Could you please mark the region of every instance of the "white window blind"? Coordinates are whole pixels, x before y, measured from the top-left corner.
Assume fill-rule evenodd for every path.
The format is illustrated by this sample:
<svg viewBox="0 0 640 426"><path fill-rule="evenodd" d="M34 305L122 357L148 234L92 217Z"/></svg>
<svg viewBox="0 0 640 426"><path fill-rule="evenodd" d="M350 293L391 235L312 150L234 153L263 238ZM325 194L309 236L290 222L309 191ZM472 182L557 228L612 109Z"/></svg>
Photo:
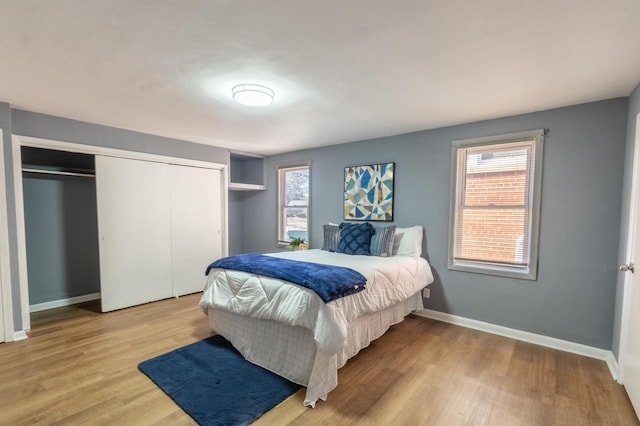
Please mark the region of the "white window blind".
<svg viewBox="0 0 640 426"><path fill-rule="evenodd" d="M543 131L505 135L500 137L458 141L453 144L452 211L449 263L450 269L534 279L537 271L537 239L542 141Z"/></svg>

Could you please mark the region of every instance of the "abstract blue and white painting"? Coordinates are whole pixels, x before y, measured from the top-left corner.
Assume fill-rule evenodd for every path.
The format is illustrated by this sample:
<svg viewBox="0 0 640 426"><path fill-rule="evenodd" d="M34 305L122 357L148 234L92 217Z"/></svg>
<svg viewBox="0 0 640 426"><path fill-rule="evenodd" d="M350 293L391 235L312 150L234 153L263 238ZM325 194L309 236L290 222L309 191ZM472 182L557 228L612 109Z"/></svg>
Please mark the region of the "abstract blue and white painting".
<svg viewBox="0 0 640 426"><path fill-rule="evenodd" d="M344 203L344 220L372 221L393 221L394 170L395 162L378 164L346 167L345 172Z"/></svg>

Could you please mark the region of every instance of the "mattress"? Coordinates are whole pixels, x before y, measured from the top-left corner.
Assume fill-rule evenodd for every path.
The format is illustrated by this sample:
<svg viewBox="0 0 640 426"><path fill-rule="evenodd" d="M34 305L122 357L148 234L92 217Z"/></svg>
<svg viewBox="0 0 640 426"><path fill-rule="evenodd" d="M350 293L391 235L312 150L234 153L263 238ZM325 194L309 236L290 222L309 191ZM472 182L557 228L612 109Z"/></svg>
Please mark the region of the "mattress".
<svg viewBox="0 0 640 426"><path fill-rule="evenodd" d="M348 255L320 250L303 250L270 254L270 256L348 267L360 272L367 279L366 290L325 304L312 290L285 281L240 271L220 269L210 270L200 306L205 311L212 307L253 318L272 320L309 329L313 334L319 349L323 351L334 352L340 349L344 343L349 322L363 315L378 311L408 298L433 281L431 270L426 260L420 257L406 256L381 257Z"/></svg>

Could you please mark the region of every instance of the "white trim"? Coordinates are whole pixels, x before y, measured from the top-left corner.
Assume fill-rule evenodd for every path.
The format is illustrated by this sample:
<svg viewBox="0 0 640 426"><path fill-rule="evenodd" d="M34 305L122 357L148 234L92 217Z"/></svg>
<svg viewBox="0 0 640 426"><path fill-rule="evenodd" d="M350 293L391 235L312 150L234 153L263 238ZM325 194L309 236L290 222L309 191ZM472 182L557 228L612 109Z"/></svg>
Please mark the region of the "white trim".
<svg viewBox="0 0 640 426"><path fill-rule="evenodd" d="M2 304L2 310L3 316L2 321L4 340L8 342L15 340L13 316L11 280L10 267L9 244L6 193L6 182L5 169L3 165L0 175L0 301ZM4 164L4 139L3 130L0 128L0 164Z"/></svg>
<svg viewBox="0 0 640 426"><path fill-rule="evenodd" d="M428 309L414 312L416 315L460 326L477 330L547 347L605 361L615 381L618 377L618 367L612 352L608 350L593 347L560 339L528 332L497 325Z"/></svg>
<svg viewBox="0 0 640 426"><path fill-rule="evenodd" d="M620 384L622 384L619 373L619 366L615 356L612 351L608 351L607 359L605 359L606 362L612 376L614 380Z"/></svg>
<svg viewBox="0 0 640 426"><path fill-rule="evenodd" d="M26 250L26 236L24 216L23 184L22 177L21 142L19 138L14 135L12 138L12 149L14 177L14 193L16 216L17 249L18 253L18 273L20 289L20 299L22 326L24 330L30 330L30 317L29 313L27 259Z"/></svg>
<svg viewBox="0 0 640 426"><path fill-rule="evenodd" d="M221 169L226 168L226 164L173 157L111 148L60 141L37 138L17 135L13 135L14 140L19 140L21 146L26 146L72 152L115 157L147 161L212 169ZM19 164L17 168L21 168L21 164Z"/></svg>
<svg viewBox="0 0 640 426"><path fill-rule="evenodd" d="M99 293L95 293L84 295L61 299L30 305L29 309L31 313L36 312L77 304L90 301L97 300L101 298L101 293L97 292Z"/></svg>
<svg viewBox="0 0 640 426"><path fill-rule="evenodd" d="M30 316L27 264L22 178L21 146L25 146L63 151L147 161L219 170L227 177L229 172L226 164L179 158L96 146L17 135L12 135L13 160L16 218L18 259L21 312L24 330L30 330ZM223 217L224 224L223 229L224 234L223 254L228 253L228 204L227 200L228 184L227 179L222 179L221 200L224 204Z"/></svg>
<svg viewBox="0 0 640 426"><path fill-rule="evenodd" d="M636 129L632 169L632 177L628 218L627 245L625 258L622 262L627 263L631 262L636 248L634 244L634 237L638 224L635 218L640 212L637 211L640 186L638 179L640 172L640 113L636 118ZM630 312L631 307L630 294L630 287L632 283L633 274L623 273L623 294L620 333L619 338L618 359L619 363L618 374L618 382L624 384L624 368L626 355Z"/></svg>
<svg viewBox="0 0 640 426"><path fill-rule="evenodd" d="M19 330L21 331L16 331L13 333L14 341L18 341L27 339L28 337L28 336L24 330Z"/></svg>

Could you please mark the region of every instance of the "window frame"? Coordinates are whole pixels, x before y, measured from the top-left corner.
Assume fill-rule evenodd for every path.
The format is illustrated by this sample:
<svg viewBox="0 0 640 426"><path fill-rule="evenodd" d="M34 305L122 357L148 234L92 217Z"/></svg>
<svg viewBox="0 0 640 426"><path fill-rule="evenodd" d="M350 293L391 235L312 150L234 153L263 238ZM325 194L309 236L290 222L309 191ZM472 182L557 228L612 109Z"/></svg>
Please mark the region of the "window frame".
<svg viewBox="0 0 640 426"><path fill-rule="evenodd" d="M450 204L448 261L448 269L450 270L483 274L529 280L537 280L540 212L542 183L543 147L546 130L542 129L492 136L459 140L452 142ZM458 153L460 149L483 146L510 144L531 141L534 152L529 160L532 173L531 179L526 190L529 192L530 214L529 221L524 225L529 227L529 252L525 267L486 261L455 259L455 252L457 237L456 232L456 216L461 197L458 187L458 178L460 174L458 170Z"/></svg>
<svg viewBox="0 0 640 426"><path fill-rule="evenodd" d="M284 216L285 208L298 207L303 207L307 209L307 242L310 242L311 234L311 161L304 162L281 165L276 166L277 194L277 216L276 239L277 245L280 247L289 247L289 241L285 241L281 239L284 224L285 224ZM283 177L285 172L298 170L307 169L309 177L308 182L309 187L308 194L308 200L307 205L299 206L292 206L284 205L284 198L285 185L283 185Z"/></svg>

